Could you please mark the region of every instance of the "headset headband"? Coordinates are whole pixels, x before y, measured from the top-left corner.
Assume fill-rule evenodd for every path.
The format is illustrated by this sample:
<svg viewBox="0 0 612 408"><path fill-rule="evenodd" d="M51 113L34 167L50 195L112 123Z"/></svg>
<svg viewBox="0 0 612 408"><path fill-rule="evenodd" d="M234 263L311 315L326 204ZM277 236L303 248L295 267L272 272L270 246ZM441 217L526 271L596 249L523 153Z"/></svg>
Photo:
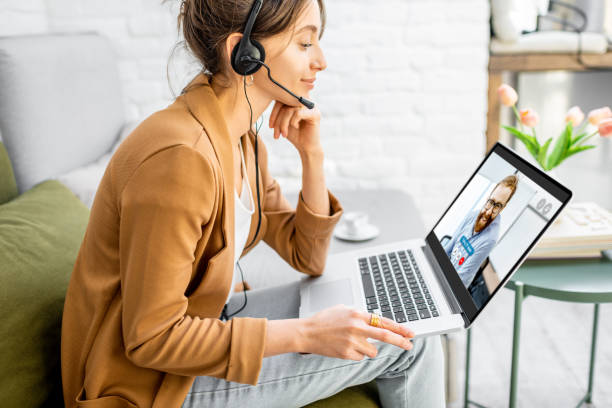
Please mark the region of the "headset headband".
<svg viewBox="0 0 612 408"><path fill-rule="evenodd" d="M262 45L257 41L251 39L251 33L255 22L264 0L255 0L249 13L242 38L239 43L232 51L231 60L231 64L233 68L238 74L243 76L250 75L257 71L260 67L259 63L250 61L246 57L263 62L265 59L265 51Z"/></svg>
<svg viewBox="0 0 612 408"><path fill-rule="evenodd" d="M255 0L252 7L248 17L244 32L244 35L240 42L247 40L250 41L251 32L255 22L258 14L263 4L263 0Z"/></svg>

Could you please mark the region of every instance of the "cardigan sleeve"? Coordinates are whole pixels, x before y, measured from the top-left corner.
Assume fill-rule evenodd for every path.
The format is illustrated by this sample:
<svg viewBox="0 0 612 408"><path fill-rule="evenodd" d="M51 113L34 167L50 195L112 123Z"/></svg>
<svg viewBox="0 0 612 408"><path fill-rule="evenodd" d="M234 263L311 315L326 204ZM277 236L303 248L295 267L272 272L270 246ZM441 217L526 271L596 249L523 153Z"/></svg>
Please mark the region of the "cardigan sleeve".
<svg viewBox="0 0 612 408"><path fill-rule="evenodd" d="M263 211L267 220L267 227L263 239L269 245L288 263L295 269L308 275L317 276L323 274L332 233L342 214L343 210L338 200L331 192L327 190L330 206L328 215L318 214L312 211L305 202L300 191L297 205L295 210L283 195L279 183L268 173L267 160L267 152L265 146L261 142L262 158L262 177L265 187L265 196Z"/></svg>
<svg viewBox="0 0 612 408"><path fill-rule="evenodd" d="M188 302L185 292L191 278L194 266L196 245L202 236L202 230L211 217L218 189L210 162L196 150L186 145L176 145L156 153L139 165L120 194L120 270L122 306L122 333L126 356L136 365L184 376L206 375L243 383L256 384L261 367L266 334L266 319L238 318L223 322L216 318L202 318L186 314Z"/></svg>

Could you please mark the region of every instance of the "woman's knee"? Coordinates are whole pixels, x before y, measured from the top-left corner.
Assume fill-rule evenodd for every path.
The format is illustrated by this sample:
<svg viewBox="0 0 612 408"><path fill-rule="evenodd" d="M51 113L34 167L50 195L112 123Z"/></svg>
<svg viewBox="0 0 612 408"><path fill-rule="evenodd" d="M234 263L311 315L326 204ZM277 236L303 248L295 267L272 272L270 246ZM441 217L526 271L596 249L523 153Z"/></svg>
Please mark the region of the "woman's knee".
<svg viewBox="0 0 612 408"><path fill-rule="evenodd" d="M415 364L431 366L443 366L443 354L441 342L439 334L434 336L420 337L412 340L413 346L410 350L406 350L393 345L384 343L378 347L379 351L377 358L383 358L388 360L389 362L386 372L401 372L409 368Z"/></svg>

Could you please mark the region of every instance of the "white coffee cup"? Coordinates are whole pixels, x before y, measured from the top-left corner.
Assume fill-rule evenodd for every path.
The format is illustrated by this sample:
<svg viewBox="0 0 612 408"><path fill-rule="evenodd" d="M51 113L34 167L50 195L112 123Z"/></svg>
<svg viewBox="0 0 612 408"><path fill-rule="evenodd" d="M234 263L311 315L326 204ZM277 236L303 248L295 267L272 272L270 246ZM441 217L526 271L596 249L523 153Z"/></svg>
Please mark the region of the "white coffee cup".
<svg viewBox="0 0 612 408"><path fill-rule="evenodd" d="M368 225L368 217L367 213L358 211L344 213L343 217L346 233L349 235L355 236L359 235L361 229L367 225Z"/></svg>

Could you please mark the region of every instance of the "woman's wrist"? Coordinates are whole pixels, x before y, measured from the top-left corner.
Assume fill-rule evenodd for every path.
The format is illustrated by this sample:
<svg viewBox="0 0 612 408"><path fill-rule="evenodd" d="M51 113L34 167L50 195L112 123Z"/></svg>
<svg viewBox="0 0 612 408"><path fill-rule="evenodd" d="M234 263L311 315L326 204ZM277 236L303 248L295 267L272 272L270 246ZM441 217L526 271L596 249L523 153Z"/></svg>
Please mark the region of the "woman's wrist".
<svg viewBox="0 0 612 408"><path fill-rule="evenodd" d="M319 145L319 147L307 150L299 151L300 157L303 163L305 162L309 163L314 162L318 164L319 162L323 161L324 157L324 153L323 149Z"/></svg>
<svg viewBox="0 0 612 408"><path fill-rule="evenodd" d="M272 320L267 320L267 329L266 342L264 350L264 357L293 352L306 352L308 343L305 337L306 331L306 326L305 319L299 319Z"/></svg>

